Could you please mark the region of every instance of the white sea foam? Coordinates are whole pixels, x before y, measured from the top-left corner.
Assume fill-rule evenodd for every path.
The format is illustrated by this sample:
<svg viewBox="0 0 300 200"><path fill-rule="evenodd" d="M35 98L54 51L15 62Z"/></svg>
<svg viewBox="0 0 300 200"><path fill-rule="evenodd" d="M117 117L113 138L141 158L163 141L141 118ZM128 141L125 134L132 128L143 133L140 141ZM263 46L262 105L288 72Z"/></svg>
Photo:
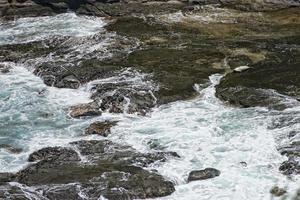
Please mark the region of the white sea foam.
<svg viewBox="0 0 300 200"><path fill-rule="evenodd" d="M23 66L11 64L11 71L7 74L0 74L0 133L1 137L0 142L2 144L8 143L25 150L19 154L11 154L2 148L0 151L0 165L1 171L15 171L19 169L24 165L29 153L46 146L65 145L70 141L75 140L75 135L80 135L79 129L72 125L74 120L69 119L66 115L65 109L72 105L80 103L85 103L91 101L89 98L90 94L80 89L76 90L66 89L61 89L45 86L42 80L28 71Z"/></svg>
<svg viewBox="0 0 300 200"><path fill-rule="evenodd" d="M16 20L12 22L2 22L0 25L0 45L6 44L19 43L23 43L27 42L40 40L45 39L51 36L83 36L92 35L99 32L104 31L103 27L106 23L102 18L86 16L78 16L73 13L67 13L54 16L22 18Z"/></svg>
<svg viewBox="0 0 300 200"><path fill-rule="evenodd" d="M45 86L40 78L33 75L23 67L12 63L7 63L13 67L9 74L0 74L0 143L7 143L25 149L21 154L11 154L1 148L0 153L0 166L1 172L16 171L25 165L29 153L46 146L66 145L71 141L83 139L99 139L101 136L83 136L83 130L91 122L97 120L110 120L119 121L118 125L112 129L109 139L122 143L127 143L141 151L147 152L151 151L149 143L161 150L177 152L182 158L170 158L166 163L152 166L169 179L176 183L176 192L170 196L159 199L182 200L216 199L227 200L270 199L269 191L272 186L278 185L287 189L290 198L300 183L297 178L289 179L278 172L278 166L284 159L275 148L289 142L277 139L282 135L282 131L286 132L300 126L285 127L281 129L267 129L278 113L273 113L261 108L251 108L243 109L226 106L216 98L214 86L218 83L220 76L216 75L211 76L212 85L199 92L199 97L189 101L181 101L162 106L154 109L150 117L143 117L135 115L105 113L101 116L85 120L80 119L76 120L68 118L64 109L71 105L90 101L89 96L89 90L96 84L118 82L125 82L135 86L149 86L151 82L144 82L143 78L144 74L125 74L111 78L94 81L76 90L66 89L59 89ZM56 34L67 36L82 36L92 34L102 30L103 23L100 19L87 17L78 17L73 14L65 14L54 17L30 18L17 20L14 24L2 24L0 30L0 38L1 44L26 42L43 39ZM189 171L201 169L207 167L213 167L221 171L221 175L213 179L188 183L186 182ZM287 109L286 113L299 111L297 108ZM28 190L30 196L30 188L15 183L21 188ZM199 89L204 87L194 87Z"/></svg>
<svg viewBox="0 0 300 200"><path fill-rule="evenodd" d="M118 126L113 129L113 133L109 138L121 143L125 141L129 144L141 151L149 151L149 142L153 142L161 149L177 152L181 157L180 159L171 159L164 164L155 167L159 172L171 180L176 183L176 192L170 196L161 199L183 199L195 200L202 199L235 199L239 200L258 199L270 199L270 189L276 185L286 188L290 194L294 194L300 182L296 179L291 181L285 176L279 173L278 169L279 165L285 158L280 155L276 148L277 145L274 139L274 131L267 128L273 117L266 109L260 108L246 108L248 109L235 108L226 106L214 96L215 91L214 86L221 76L215 75L211 77L212 85L201 91L199 97L193 100L172 103L161 107L154 110L150 117L146 118L124 119ZM220 170L222 174L218 177L210 180L198 181L187 183L187 176L190 171L202 169L208 167L212 167ZM245 167L243 162L248 163Z"/></svg>

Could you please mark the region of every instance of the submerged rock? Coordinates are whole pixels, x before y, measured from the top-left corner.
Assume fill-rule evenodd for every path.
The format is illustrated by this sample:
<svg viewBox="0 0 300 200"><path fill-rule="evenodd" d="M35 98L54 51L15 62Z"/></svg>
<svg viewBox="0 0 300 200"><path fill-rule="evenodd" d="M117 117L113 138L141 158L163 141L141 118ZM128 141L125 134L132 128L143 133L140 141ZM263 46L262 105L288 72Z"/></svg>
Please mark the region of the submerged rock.
<svg viewBox="0 0 300 200"><path fill-rule="evenodd" d="M100 112L98 105L93 102L92 103L82 104L70 107L70 111L69 113L71 117L76 118L92 116L98 116L102 114L101 110Z"/></svg>
<svg viewBox="0 0 300 200"><path fill-rule="evenodd" d="M110 129L114 126L115 126L117 122L105 121L103 122L94 122L87 127L85 131L86 134L95 134L100 135L106 137L111 133L111 131Z"/></svg>
<svg viewBox="0 0 300 200"><path fill-rule="evenodd" d="M11 68L10 66L6 64L0 63L0 72L4 74L7 73L9 73Z"/></svg>
<svg viewBox="0 0 300 200"><path fill-rule="evenodd" d="M286 190L282 188L277 187L279 186L274 186L270 191L270 192L273 196L278 197L284 195L286 192Z"/></svg>
<svg viewBox="0 0 300 200"><path fill-rule="evenodd" d="M219 170L212 168L207 168L203 170L198 170L190 172L188 178L188 182L199 180L204 180L213 178L219 176L221 172Z"/></svg>
<svg viewBox="0 0 300 200"><path fill-rule="evenodd" d="M20 148L15 147L9 144L0 144L0 149L4 149L9 152L12 153L17 154L22 152L23 150Z"/></svg>

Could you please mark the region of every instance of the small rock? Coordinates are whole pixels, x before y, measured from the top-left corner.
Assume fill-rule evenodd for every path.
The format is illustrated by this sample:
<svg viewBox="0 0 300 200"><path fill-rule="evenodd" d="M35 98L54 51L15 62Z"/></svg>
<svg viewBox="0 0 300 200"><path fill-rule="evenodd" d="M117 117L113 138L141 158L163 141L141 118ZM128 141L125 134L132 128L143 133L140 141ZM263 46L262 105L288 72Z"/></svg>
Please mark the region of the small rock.
<svg viewBox="0 0 300 200"><path fill-rule="evenodd" d="M212 168L207 168L203 170L198 170L190 172L188 179L188 183L189 182L197 180L203 180L212 178L216 177L220 175L220 171L216 169Z"/></svg>
<svg viewBox="0 0 300 200"><path fill-rule="evenodd" d="M247 66L240 66L238 67L233 70L234 72L238 72L239 73L247 70L251 68Z"/></svg>
<svg viewBox="0 0 300 200"><path fill-rule="evenodd" d="M11 67L6 64L0 64L0 72L3 73L9 73L11 68Z"/></svg>
<svg viewBox="0 0 300 200"><path fill-rule="evenodd" d="M17 148L11 145L7 144L0 144L0 149L4 149L10 152L10 153L17 154L21 153L22 151L22 149L21 148Z"/></svg>
<svg viewBox="0 0 300 200"><path fill-rule="evenodd" d="M107 121L101 122L97 122L99 121L92 123L87 129L86 127L85 133L88 134L96 134L106 137L111 133L111 126L112 128L115 124L116 126L116 122Z"/></svg>
<svg viewBox="0 0 300 200"><path fill-rule="evenodd" d="M94 116L101 115L101 112L95 103L91 102L93 103L82 104L74 106L73 105L70 109L70 116L74 118L78 118L88 116Z"/></svg>
<svg viewBox="0 0 300 200"><path fill-rule="evenodd" d="M274 186L270 191L270 193L274 196L278 197L284 195L286 192L287 191L283 189L278 187L279 186Z"/></svg>
<svg viewBox="0 0 300 200"><path fill-rule="evenodd" d="M239 163L242 165L240 166L247 167L247 163L243 161Z"/></svg>
<svg viewBox="0 0 300 200"><path fill-rule="evenodd" d="M57 83L56 87L63 88L68 88L77 89L80 85L81 84L79 80L73 75L68 75L70 76L65 77L59 82Z"/></svg>

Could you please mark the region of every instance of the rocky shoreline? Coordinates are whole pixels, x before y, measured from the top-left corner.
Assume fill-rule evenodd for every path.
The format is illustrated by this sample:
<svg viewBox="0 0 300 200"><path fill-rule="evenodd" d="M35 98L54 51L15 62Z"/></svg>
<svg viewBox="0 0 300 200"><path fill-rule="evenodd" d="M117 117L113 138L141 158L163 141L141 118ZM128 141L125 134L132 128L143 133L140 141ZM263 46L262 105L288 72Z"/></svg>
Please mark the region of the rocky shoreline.
<svg viewBox="0 0 300 200"><path fill-rule="evenodd" d="M216 97L233 106L248 107L262 106L279 112L298 104L300 83L298 79L300 72L298 68L300 64L300 3L295 0L250 1L246 0L178 1L104 1L39 0L20 2L0 0L0 15L3 21L21 17L48 16L73 11L78 14L104 17L109 21L103 33L82 37L54 37L49 39L19 44L3 44L0 49L0 62L5 64L2 70L9 70L9 62L24 64L36 75L41 77L46 85L55 87L76 89L83 85L88 85L92 94L92 103L76 105L66 111L71 117L80 118L99 116L102 112L123 113L146 115L153 107L180 100L187 100L199 94L194 89L194 83L206 84L210 75L218 73L226 74L216 88ZM174 184L155 172L145 169L155 163L164 162L167 158L180 159L176 152L168 152L140 153L128 146L119 145L107 140L84 140L70 143L67 147L47 147L31 154L28 160L31 164L16 174L0 173L0 198L26 199L25 190L36 198L63 199L83 199L82 195L95 200L100 196L110 199L154 198L169 195L175 191ZM279 170L288 175L299 173L299 143L291 142L287 147L279 150L284 155L288 156L288 161L284 162ZM115 122L91 124L86 130L87 134L98 134L107 136ZM201 180L221 175L219 170L208 168L213 174L203 174L208 169L193 172L189 180ZM269 127L275 129L298 123L300 119L296 118L283 119L279 126ZM233 70L241 66L248 66L247 70L239 72ZM23 186L24 190L8 182L17 182ZM98 43L105 43L105 48L97 48ZM27 186L34 186L35 190L28 190ZM295 137L298 133L296 129L291 138ZM86 47L93 47L91 51L87 51ZM291 99L288 103L287 96Z"/></svg>

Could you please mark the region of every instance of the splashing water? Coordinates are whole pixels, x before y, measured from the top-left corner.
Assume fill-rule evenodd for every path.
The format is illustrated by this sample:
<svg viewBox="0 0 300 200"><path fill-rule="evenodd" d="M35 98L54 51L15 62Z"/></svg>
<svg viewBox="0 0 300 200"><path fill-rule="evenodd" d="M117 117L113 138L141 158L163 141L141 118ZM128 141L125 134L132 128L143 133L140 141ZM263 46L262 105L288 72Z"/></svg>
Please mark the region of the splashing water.
<svg viewBox="0 0 300 200"><path fill-rule="evenodd" d="M94 81L76 90L54 88L45 86L40 78L36 77L22 66L14 63L5 63L13 67L9 73L0 75L0 144L11 144L16 147L24 148L21 154L12 154L0 148L0 166L1 172L16 171L24 166L29 153L46 146L65 145L71 141L83 139L101 138L97 136L82 136L82 132L87 125L96 120L119 120L118 126L114 127L109 138L113 141L121 143L128 143L138 150L146 152L156 150L176 151L182 158L170 158L166 163L152 166L160 173L176 183L176 192L170 196L159 199L170 200L178 200L219 199L226 200L271 199L269 189L275 185L285 188L288 192L287 200L291 198L300 182L297 178L289 179L278 172L278 166L284 159L275 148L283 144L276 140L278 134L283 134L278 130L268 129L269 124L280 114L272 112L262 108L233 108L225 105L216 98L214 86L219 83L220 75L214 75L210 77L211 85L204 89L199 91L199 96L193 100L176 102L155 108L149 117L124 114L113 114L105 113L99 117L83 120L84 119L75 120L68 117L65 110L71 105L90 101L89 96L89 91L94 84L110 82L121 82L125 79L117 77ZM103 30L104 23L100 18L86 17L79 17L74 14L69 13L50 17L20 19L11 24L0 24L0 45L11 43L20 43L44 39L53 35L70 36L78 36L91 35ZM211 167L221 170L221 176L212 179L187 183L187 176L190 171L202 169L207 167ZM142 74L137 74L129 79L131 85L147 86L148 82L143 82ZM285 129L291 129L296 127L289 127ZM83 54L87 51L83 48Z"/></svg>
<svg viewBox="0 0 300 200"><path fill-rule="evenodd" d="M73 13L67 13L49 17L40 17L24 18L18 19L13 22L4 22L0 23L0 45L9 44L13 44L29 42L33 41L42 40L47 38L51 36L85 36L92 35L100 31L104 31L103 27L106 23L100 18L94 17L80 16L80 17Z"/></svg>
<svg viewBox="0 0 300 200"><path fill-rule="evenodd" d="M274 117L270 112L262 108L248 108L246 109L227 107L214 96L215 91L214 87L218 82L221 76L217 75L210 76L212 85L200 91L199 97L191 101L186 101L178 102L156 108L150 118L143 118L127 119L120 123L119 126L114 128L114 132L109 139L127 142L134 147L142 151L150 151L149 145L156 149L160 149L177 152L181 157L180 159L174 159L170 160L165 164L154 167L161 173L177 184L176 192L172 195L161 199L187 199L191 200L204 199L271 199L270 189L274 186L277 185L287 189L290 193L288 194L294 194L299 184L299 180L291 180L279 173L278 169L279 165L284 159L279 153L276 148L276 142L274 139L274 131L268 129L268 125ZM198 181L187 183L187 176L190 171L203 169L207 167L212 167L220 170L222 174L218 177L210 180Z"/></svg>

